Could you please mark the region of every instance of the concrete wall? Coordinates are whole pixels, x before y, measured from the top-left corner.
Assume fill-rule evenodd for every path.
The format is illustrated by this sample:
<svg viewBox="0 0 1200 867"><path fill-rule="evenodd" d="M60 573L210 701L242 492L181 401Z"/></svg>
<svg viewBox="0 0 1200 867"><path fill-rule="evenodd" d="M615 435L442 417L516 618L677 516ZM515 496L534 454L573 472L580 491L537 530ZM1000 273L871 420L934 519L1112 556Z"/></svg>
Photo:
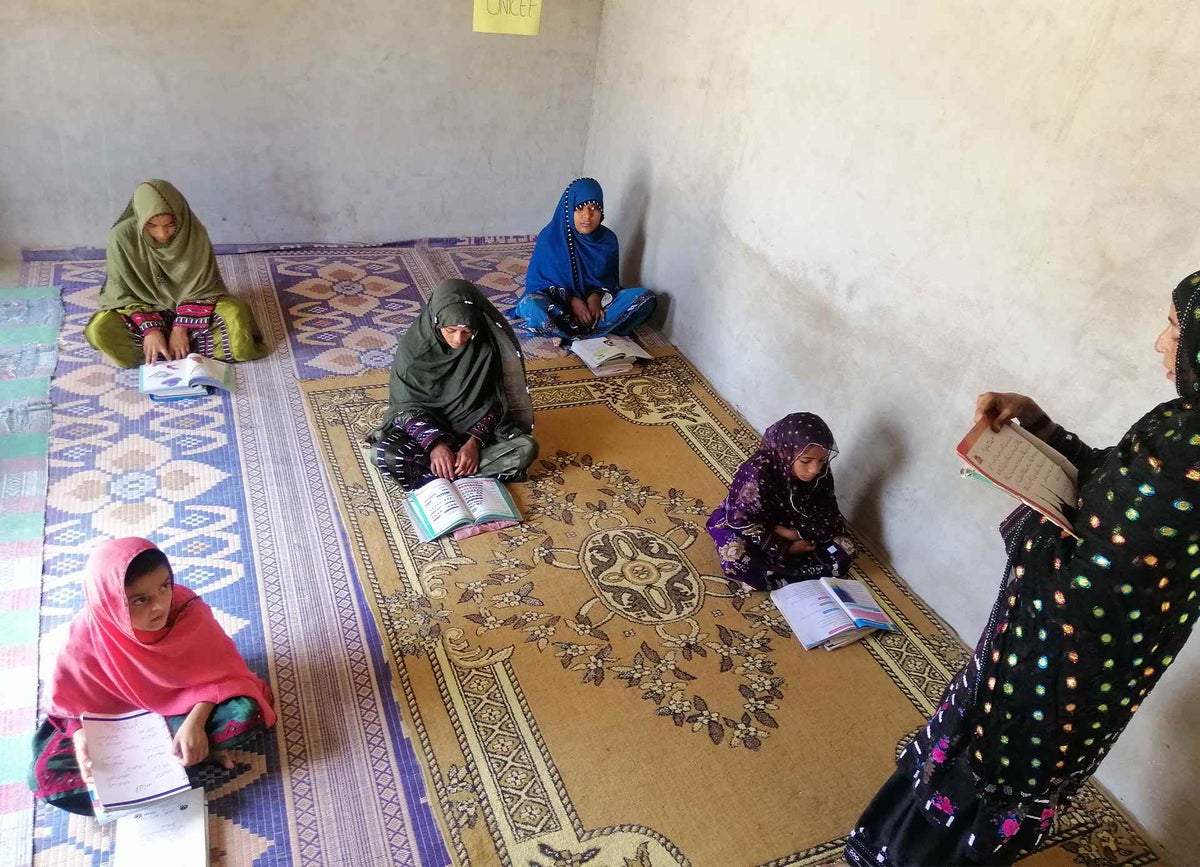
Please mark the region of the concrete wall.
<svg viewBox="0 0 1200 867"><path fill-rule="evenodd" d="M472 34L470 0L443 2L404 0L144 2L140 0L9 0L0 8L0 257L24 246L100 245L139 179L163 176L179 185L217 242L387 240L448 234L530 232L541 228L564 185L579 173L588 123L601 4L596 0L559 0L545 5L539 38Z"/></svg>
<svg viewBox="0 0 1200 867"><path fill-rule="evenodd" d="M983 626L1005 559L995 528L1010 503L959 477L953 447L971 423L975 394L987 389L1024 391L1094 444L1111 444L1139 415L1173 393L1152 347L1176 280L1200 266L1199 66L1200 9L1183 2L980 3L756 0L752 3L606 0L585 171L605 184L608 221L622 238L626 284L642 283L669 296L669 335L759 430L786 412L809 408L830 421L842 449L835 467L844 510L865 534L876 539L904 577L972 644ZM1183 861L1200 854L1200 796L1193 781L1200 768L1200 646L1199 641L1183 654L1106 763L1100 778Z"/></svg>

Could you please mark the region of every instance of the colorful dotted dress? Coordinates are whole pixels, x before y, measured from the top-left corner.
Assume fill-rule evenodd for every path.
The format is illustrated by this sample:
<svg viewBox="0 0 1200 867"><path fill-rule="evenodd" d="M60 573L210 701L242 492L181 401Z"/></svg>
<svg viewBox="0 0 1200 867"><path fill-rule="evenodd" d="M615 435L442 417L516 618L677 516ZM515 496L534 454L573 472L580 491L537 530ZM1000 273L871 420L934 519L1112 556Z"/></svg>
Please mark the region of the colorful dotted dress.
<svg viewBox="0 0 1200 867"><path fill-rule="evenodd" d="M1200 402L1196 395L1196 372L1200 367L1200 310L1196 309L1200 271L1176 289L1175 302L1182 326L1176 381L1182 397L1159 405L1135 424L1115 447L1096 451L1059 427L1047 440L1079 468L1080 488L1074 538L1024 506L1006 523L1010 565L987 626L970 661L948 685L938 710L899 757L897 776L878 795L852 833L846 854L852 864L932 863L929 851L945 851L947 859L1006 864L1040 845L1060 807L1090 777L1189 637L1200 607ZM927 819L916 828L900 814L913 807ZM942 838L932 849L921 848L934 837Z"/></svg>

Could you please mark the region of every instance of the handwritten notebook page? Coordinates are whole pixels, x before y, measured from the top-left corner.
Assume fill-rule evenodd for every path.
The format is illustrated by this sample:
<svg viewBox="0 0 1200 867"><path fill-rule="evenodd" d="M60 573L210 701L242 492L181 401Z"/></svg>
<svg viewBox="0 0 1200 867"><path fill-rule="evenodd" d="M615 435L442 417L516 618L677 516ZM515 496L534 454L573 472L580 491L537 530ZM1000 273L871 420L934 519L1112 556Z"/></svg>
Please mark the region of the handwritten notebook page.
<svg viewBox="0 0 1200 867"><path fill-rule="evenodd" d="M1071 523L1064 513L1064 506L1073 505L1076 499L1076 470L1063 456L1015 425L1007 424L998 432L992 430L985 418L977 424L959 444L957 452L966 462L992 481L1024 501L1065 529L1071 529Z"/></svg>
<svg viewBox="0 0 1200 867"><path fill-rule="evenodd" d="M96 796L106 810L125 809L187 790L190 786L185 770L172 750L173 738L163 716L144 711L115 715L84 714L81 718L89 755L93 763Z"/></svg>
<svg viewBox="0 0 1200 867"><path fill-rule="evenodd" d="M173 867L208 867L209 857L207 811L203 788L193 788L184 793L131 810L117 820L112 867L145 867L149 865L169 865Z"/></svg>

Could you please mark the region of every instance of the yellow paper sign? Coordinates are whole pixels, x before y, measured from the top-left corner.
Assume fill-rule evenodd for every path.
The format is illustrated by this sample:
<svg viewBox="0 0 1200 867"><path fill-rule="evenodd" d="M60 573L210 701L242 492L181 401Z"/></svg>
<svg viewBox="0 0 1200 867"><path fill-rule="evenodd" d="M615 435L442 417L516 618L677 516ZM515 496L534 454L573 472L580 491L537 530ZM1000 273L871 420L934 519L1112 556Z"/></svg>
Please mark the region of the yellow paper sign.
<svg viewBox="0 0 1200 867"><path fill-rule="evenodd" d="M539 32L542 0L474 0L473 31L478 32L536 36Z"/></svg>

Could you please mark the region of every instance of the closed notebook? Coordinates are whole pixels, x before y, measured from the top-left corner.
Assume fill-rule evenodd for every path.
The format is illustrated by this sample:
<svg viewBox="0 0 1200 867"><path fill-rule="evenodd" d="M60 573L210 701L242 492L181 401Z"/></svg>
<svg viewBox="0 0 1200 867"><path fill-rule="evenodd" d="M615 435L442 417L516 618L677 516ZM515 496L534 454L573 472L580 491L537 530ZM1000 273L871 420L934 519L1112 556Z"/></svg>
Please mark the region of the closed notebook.
<svg viewBox="0 0 1200 867"><path fill-rule="evenodd" d="M185 792L135 809L122 815L116 823L112 865L116 867L145 867L152 865L167 867L206 867L209 863L208 826L205 796L203 788L192 788Z"/></svg>

